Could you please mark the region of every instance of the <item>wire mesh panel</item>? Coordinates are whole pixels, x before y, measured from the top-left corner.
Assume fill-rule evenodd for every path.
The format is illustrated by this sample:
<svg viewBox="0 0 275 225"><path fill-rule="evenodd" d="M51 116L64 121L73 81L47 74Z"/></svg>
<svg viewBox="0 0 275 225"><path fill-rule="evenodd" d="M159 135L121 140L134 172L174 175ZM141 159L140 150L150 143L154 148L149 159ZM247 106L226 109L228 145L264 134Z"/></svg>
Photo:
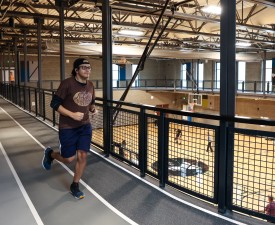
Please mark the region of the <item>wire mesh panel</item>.
<svg viewBox="0 0 275 225"><path fill-rule="evenodd" d="M117 155L135 165L139 165L138 161L139 155L138 156L139 144L139 135L138 131L139 117L137 112L127 110L123 109L118 109L117 108L118 112L115 122L112 127L113 131L113 144L112 142L113 147L111 151L113 153Z"/></svg>
<svg viewBox="0 0 275 225"><path fill-rule="evenodd" d="M148 116L147 119L147 171L153 175L157 176L158 174L158 172L156 162L158 162L158 120L156 116Z"/></svg>
<svg viewBox="0 0 275 225"><path fill-rule="evenodd" d="M103 106L101 105L96 104L97 114L91 117L90 116L90 120L92 125L93 132L92 130L92 143L97 144L95 145L102 147L103 149Z"/></svg>
<svg viewBox="0 0 275 225"><path fill-rule="evenodd" d="M274 188L275 184L275 134L270 132L258 131L253 130L235 129L234 142L234 156L233 179L233 191L232 202L233 206L240 207L247 210L251 210L255 212L265 213L264 209L267 203L267 196L275 194Z"/></svg>
<svg viewBox="0 0 275 225"><path fill-rule="evenodd" d="M214 198L214 174L215 164L214 162L216 149L215 148L216 145L215 140L216 133L214 127L201 127L196 125L182 124L175 122L169 122L168 134L169 138L168 143L168 182L184 189L200 194L209 198Z"/></svg>

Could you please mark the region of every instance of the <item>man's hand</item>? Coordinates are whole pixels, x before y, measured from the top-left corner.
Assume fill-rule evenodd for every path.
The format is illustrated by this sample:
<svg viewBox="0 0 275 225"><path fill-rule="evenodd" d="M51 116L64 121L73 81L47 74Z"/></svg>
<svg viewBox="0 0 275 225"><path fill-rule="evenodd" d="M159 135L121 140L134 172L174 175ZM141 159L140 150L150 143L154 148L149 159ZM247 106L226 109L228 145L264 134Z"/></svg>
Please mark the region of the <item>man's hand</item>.
<svg viewBox="0 0 275 225"><path fill-rule="evenodd" d="M91 115L94 115L98 113L98 111L99 110L95 109L91 112Z"/></svg>
<svg viewBox="0 0 275 225"><path fill-rule="evenodd" d="M98 113L98 110L95 108L91 108L90 111L91 114L90 114L92 118Z"/></svg>
<svg viewBox="0 0 275 225"><path fill-rule="evenodd" d="M83 119L84 115L84 113L80 112L72 112L71 117L73 119L77 121L81 121Z"/></svg>
<svg viewBox="0 0 275 225"><path fill-rule="evenodd" d="M94 104L93 104L89 106L89 110L91 113L93 115L97 113L97 110Z"/></svg>

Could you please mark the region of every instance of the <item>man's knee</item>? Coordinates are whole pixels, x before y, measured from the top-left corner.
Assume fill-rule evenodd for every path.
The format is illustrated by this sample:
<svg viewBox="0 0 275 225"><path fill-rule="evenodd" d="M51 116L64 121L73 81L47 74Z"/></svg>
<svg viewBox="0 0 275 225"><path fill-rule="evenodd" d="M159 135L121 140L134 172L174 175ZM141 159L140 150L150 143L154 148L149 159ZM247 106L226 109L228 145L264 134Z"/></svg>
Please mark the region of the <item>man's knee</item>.
<svg viewBox="0 0 275 225"><path fill-rule="evenodd" d="M67 164L72 162L75 158L75 156L71 156L73 157L66 158L65 157L63 162Z"/></svg>
<svg viewBox="0 0 275 225"><path fill-rule="evenodd" d="M86 162L87 154L87 152L79 150L77 154L78 156L78 160L81 164L82 162L85 163Z"/></svg>

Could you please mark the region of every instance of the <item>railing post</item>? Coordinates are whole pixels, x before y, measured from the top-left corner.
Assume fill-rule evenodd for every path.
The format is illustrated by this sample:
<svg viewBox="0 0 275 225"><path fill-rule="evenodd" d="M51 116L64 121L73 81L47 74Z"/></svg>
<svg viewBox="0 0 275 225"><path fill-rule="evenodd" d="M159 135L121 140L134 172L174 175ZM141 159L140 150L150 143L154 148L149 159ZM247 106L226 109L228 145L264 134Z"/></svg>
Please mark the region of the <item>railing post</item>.
<svg viewBox="0 0 275 225"><path fill-rule="evenodd" d="M21 86L18 86L18 95L19 103L20 107L22 107L21 94Z"/></svg>
<svg viewBox="0 0 275 225"><path fill-rule="evenodd" d="M244 81L242 81L242 92L244 92Z"/></svg>
<svg viewBox="0 0 275 225"><path fill-rule="evenodd" d="M267 93L269 93L270 84L271 83L267 82Z"/></svg>
<svg viewBox="0 0 275 225"><path fill-rule="evenodd" d="M160 110L160 115L158 123L158 162L158 168L159 182L159 186L164 189L166 181L165 162L165 138L164 140L165 134L165 113L161 111ZM161 137L163 138L160 138Z"/></svg>
<svg viewBox="0 0 275 225"><path fill-rule="evenodd" d="M29 112L31 112L31 95L30 86L28 89L28 104Z"/></svg>
<svg viewBox="0 0 275 225"><path fill-rule="evenodd" d="M139 158L140 176L142 177L146 177L145 176L147 161L147 134L146 123L147 125L145 114L145 109L143 108L141 108L139 116Z"/></svg>
<svg viewBox="0 0 275 225"><path fill-rule="evenodd" d="M26 87L24 86L23 90L24 102L23 106L26 111Z"/></svg>
<svg viewBox="0 0 275 225"><path fill-rule="evenodd" d="M254 93L256 93L257 87L256 89L257 84L256 80L255 82L254 80Z"/></svg>
<svg viewBox="0 0 275 225"><path fill-rule="evenodd" d="M45 107L45 92L43 88L42 93L42 97L43 107L42 112L43 110L43 120L45 120L46 115L45 117L46 112Z"/></svg>
<svg viewBox="0 0 275 225"><path fill-rule="evenodd" d="M56 124L56 120L55 111L53 108L52 110L53 124L54 127ZM51 95L53 99L54 94L54 91L52 91L52 95Z"/></svg>
<svg viewBox="0 0 275 225"><path fill-rule="evenodd" d="M38 103L37 98L37 90L35 87L35 113L36 117L38 114L38 110L37 101Z"/></svg>

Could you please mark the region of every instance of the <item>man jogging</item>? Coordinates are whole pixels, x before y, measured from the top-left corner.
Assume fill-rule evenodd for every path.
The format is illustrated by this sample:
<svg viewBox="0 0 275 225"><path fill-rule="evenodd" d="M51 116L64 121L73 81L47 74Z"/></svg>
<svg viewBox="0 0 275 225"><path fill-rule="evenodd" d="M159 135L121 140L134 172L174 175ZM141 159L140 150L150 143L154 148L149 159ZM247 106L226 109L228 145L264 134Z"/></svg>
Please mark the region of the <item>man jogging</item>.
<svg viewBox="0 0 275 225"><path fill-rule="evenodd" d="M79 58L74 61L72 73L72 76L62 81L57 91L53 97L50 106L60 114L59 123L59 130L60 152L55 152L49 147L45 149L42 164L45 170L50 170L53 160L55 159L63 163L71 163L76 157L76 162L73 181L70 187L70 191L73 196L78 199L82 199L85 196L83 192L79 190L79 180L81 179L86 163L87 153L89 152L92 133L92 129L89 117L90 111L92 114L96 113L95 102L95 92L93 83L88 80L91 70L91 66L87 59L83 58Z"/></svg>

